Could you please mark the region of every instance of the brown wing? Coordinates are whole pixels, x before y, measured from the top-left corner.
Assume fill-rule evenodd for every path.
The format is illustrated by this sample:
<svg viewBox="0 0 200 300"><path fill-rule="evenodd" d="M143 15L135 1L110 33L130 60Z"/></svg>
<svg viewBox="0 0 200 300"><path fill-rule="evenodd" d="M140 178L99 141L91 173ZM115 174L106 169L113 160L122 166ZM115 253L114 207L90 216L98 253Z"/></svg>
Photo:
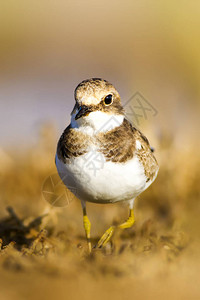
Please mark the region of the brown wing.
<svg viewBox="0 0 200 300"><path fill-rule="evenodd" d="M140 141L141 145L141 149L136 149L136 154L139 160L143 165L145 174L147 178L147 182L155 177L156 173L158 170L158 164L156 159L154 155L153 156L154 149L152 152L152 147L151 147L147 138L138 130L137 130L135 134L136 135L136 139Z"/></svg>
<svg viewBox="0 0 200 300"><path fill-rule="evenodd" d="M103 153L107 161L117 162L119 163L123 163L133 158L134 155L137 155L140 161L143 165L146 177L147 177L147 181L151 180L155 175L158 169L158 165L156 160L152 152L148 139L138 130L132 126L130 122L125 119L120 126L113 129L106 133L99 133L97 137L99 144L99 149L101 153ZM141 143L141 149L138 150L136 147L136 139Z"/></svg>
<svg viewBox="0 0 200 300"><path fill-rule="evenodd" d="M66 160L70 158L77 157L86 153L87 151L89 141L89 137L86 135L80 132L78 132L69 125L64 131L59 140L57 148L57 152L58 158L64 162L66 162Z"/></svg>
<svg viewBox="0 0 200 300"><path fill-rule="evenodd" d="M101 153L103 153L107 161L118 162L122 163L127 161L133 157L134 156L135 148L135 134L136 129L132 127L132 126L125 118L123 122L120 126L119 126L111 130L106 133L100 133L97 135L97 139L99 143L99 149Z"/></svg>

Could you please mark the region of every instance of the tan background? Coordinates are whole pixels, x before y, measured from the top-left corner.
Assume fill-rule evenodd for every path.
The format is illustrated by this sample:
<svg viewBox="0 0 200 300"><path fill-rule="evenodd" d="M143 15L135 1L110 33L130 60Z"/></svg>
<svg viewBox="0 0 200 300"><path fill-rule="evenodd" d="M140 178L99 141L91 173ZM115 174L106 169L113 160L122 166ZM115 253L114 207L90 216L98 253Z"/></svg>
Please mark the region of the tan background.
<svg viewBox="0 0 200 300"><path fill-rule="evenodd" d="M16 136L22 140L27 136L30 141L30 134L36 134L38 124L50 119L61 129L69 122L69 113L73 105L73 90L81 80L92 77L102 77L110 81L119 89L123 103L136 91L142 93L157 109L159 113L155 122L156 127L164 126L171 130L178 127L180 133L184 127L188 134L198 134L197 123L199 108L199 96L200 58L199 54L200 38L199 31L200 23L199 12L200 8L197 1L145 1L124 1L122 5L121 1L100 1L96 2L88 1L7 1L2 4L0 15L1 22L0 33L1 42L0 57L1 66L0 71L1 80L0 105L2 127L0 135L3 143L12 143L12 139Z"/></svg>
<svg viewBox="0 0 200 300"><path fill-rule="evenodd" d="M0 283L1 299L69 299L103 299L131 299L200 299L199 285L199 199L199 170L200 54L200 3L196 1L88 1L2 1L0 12L0 115L1 122L0 135L0 237L2 241L0 256L0 266L2 277ZM87 257L87 248L84 238L80 205L77 199L64 208L52 208L42 197L43 183L48 176L55 174L54 157L58 137L70 120L69 114L74 104L73 92L77 84L82 80L91 77L102 77L112 82L120 92L123 104L138 90L159 113L154 117L142 118L140 128L148 137L155 148L160 167L159 175L156 181L136 202L136 223L133 229L128 230L115 236L112 244L102 251L94 252L92 257ZM126 218L127 212L125 207L111 205L100 206L91 204L87 207L92 224L92 242L95 243L106 228L113 222L120 222ZM32 221L46 213L50 214L41 220ZM5 211L9 205L13 209ZM41 229L48 230L40 233Z"/></svg>

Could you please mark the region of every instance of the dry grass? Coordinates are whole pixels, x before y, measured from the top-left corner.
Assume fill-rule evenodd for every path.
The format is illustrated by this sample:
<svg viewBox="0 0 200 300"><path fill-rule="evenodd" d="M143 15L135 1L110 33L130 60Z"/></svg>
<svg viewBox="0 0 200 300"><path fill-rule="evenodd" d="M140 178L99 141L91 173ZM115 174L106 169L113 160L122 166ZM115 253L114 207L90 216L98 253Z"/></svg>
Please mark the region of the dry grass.
<svg viewBox="0 0 200 300"><path fill-rule="evenodd" d="M56 172L54 165L55 139L53 132L43 128L37 147L21 151L10 151L11 159L7 165L4 157L4 165L9 167L2 168L0 183L1 189L0 233L1 241L0 262L1 278L0 285L0 299L94 299L131 299L200 299L200 290L198 285L200 256L199 251L200 242L199 237L200 220L199 215L199 193L200 161L197 148L193 148L176 152L173 142L165 139L161 143L157 156L160 164L160 172L156 181L150 189L140 196L136 204L136 225L131 229L117 232L112 241L103 250L95 250L89 257L82 227L82 216L80 203L76 200L72 201L69 205L63 208L51 207L42 197L42 186L46 177ZM92 204L87 206L92 225L92 242L95 243L106 228L113 222L119 222L126 218L127 211L125 206L117 205L98 205Z"/></svg>

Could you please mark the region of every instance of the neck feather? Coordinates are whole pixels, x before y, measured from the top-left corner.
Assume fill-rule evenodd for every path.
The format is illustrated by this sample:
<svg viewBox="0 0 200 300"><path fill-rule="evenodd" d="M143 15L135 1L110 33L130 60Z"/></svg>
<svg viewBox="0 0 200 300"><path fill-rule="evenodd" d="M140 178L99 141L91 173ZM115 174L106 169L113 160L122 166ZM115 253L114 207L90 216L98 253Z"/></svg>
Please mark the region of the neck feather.
<svg viewBox="0 0 200 300"><path fill-rule="evenodd" d="M71 127L81 131L86 132L89 134L94 134L100 132L105 132L114 129L114 128L119 126L123 123L124 117L124 115L120 114L110 114L99 111L94 111L96 112L91 112L88 116L75 120L75 114L72 115L71 122Z"/></svg>

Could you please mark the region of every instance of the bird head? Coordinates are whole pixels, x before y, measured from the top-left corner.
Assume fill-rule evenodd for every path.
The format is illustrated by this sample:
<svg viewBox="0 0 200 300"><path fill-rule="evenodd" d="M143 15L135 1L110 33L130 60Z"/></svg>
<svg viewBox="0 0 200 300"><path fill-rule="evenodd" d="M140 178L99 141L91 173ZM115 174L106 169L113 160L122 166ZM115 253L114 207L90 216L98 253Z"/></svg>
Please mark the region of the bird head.
<svg viewBox="0 0 200 300"><path fill-rule="evenodd" d="M97 78L92 79L84 80L76 87L74 95L76 103L72 112L72 120L80 126L86 125L91 126L97 129L105 123L109 121L113 117L121 123L124 117L124 112L123 108L121 104L120 96L118 92L112 84L105 80Z"/></svg>

